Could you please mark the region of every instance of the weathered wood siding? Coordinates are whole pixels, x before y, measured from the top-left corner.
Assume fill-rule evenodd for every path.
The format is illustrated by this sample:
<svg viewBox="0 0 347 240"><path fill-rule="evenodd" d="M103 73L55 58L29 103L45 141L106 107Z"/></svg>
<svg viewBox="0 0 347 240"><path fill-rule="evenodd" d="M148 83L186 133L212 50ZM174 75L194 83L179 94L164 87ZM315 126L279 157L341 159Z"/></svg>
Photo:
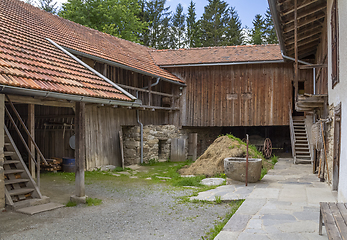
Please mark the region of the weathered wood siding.
<svg viewBox="0 0 347 240"><path fill-rule="evenodd" d="M89 169L102 166L103 165L113 165L120 166L121 164L120 146L119 139L119 130L121 130L122 126L131 126L138 125L136 118L136 110L132 110L119 108L105 107L99 107L94 105L86 106L86 168ZM140 115L140 121L145 125L151 124L155 125L168 124L169 120L168 113L163 111L139 111Z"/></svg>
<svg viewBox="0 0 347 240"><path fill-rule="evenodd" d="M328 60L327 56L328 52L327 25L327 20L325 17L325 23L324 21L323 27L320 44L319 43L318 49L316 55L316 63L319 64L328 64ZM316 69L316 94L328 94L328 69L329 68L325 67L324 68L320 68Z"/></svg>
<svg viewBox="0 0 347 240"><path fill-rule="evenodd" d="M183 99L181 99L182 112L181 119L183 126L259 126L289 125L288 103L292 101L292 95L293 67L292 63L279 63L277 64L259 64L224 66L168 68L167 70L180 77L186 81L187 87L183 92Z"/></svg>

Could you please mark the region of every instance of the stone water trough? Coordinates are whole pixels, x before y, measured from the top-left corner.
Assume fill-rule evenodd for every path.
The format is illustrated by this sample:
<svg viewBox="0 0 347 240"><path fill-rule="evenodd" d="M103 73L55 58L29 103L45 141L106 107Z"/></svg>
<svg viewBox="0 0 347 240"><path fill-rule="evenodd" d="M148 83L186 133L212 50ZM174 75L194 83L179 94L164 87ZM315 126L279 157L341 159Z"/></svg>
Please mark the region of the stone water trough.
<svg viewBox="0 0 347 240"><path fill-rule="evenodd" d="M227 177L233 180L244 182L245 182L246 176L246 158L232 157L228 158L224 158L224 167L225 173ZM256 182L260 180L262 164L262 159L253 158L249 158L248 161L248 183L252 183Z"/></svg>

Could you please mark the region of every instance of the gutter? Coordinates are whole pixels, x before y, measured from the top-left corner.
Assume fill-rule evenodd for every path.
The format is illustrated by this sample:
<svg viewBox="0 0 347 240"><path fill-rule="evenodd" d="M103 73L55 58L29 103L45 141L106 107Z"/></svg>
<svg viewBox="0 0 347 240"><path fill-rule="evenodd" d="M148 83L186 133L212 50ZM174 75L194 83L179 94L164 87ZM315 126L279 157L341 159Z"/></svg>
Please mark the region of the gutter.
<svg viewBox="0 0 347 240"><path fill-rule="evenodd" d="M165 65L158 65L163 68L182 67L188 67L211 66L224 66L235 65L254 64L274 63L284 63L284 60L270 60L268 61L255 61L249 62L251 61L243 62L235 62L217 63L208 63L190 64L183 64Z"/></svg>
<svg viewBox="0 0 347 240"><path fill-rule="evenodd" d="M159 84L160 78L161 77L158 77L156 82L152 84L151 83L151 87L153 87ZM145 87L141 88L143 89L147 89L149 87L147 86ZM137 93L138 93L138 92L137 91Z"/></svg>
<svg viewBox="0 0 347 240"><path fill-rule="evenodd" d="M85 63L69 52L53 41L48 38L45 38L56 47L72 58L86 68L91 71L98 76L113 86L118 90L120 91L128 97L132 99L132 100L136 100L137 98L132 95L107 78Z"/></svg>
<svg viewBox="0 0 347 240"><path fill-rule="evenodd" d="M279 15L277 10L276 3L277 0L268 0L268 2L273 21L275 28L281 50L282 52L283 50L284 54L286 53L284 44L283 37L281 34L281 27Z"/></svg>
<svg viewBox="0 0 347 240"><path fill-rule="evenodd" d="M64 49L71 53L79 55L85 57L95 60L99 62L105 63L111 66L113 66L128 70L141 74L153 77L154 78L161 78L161 80L174 84L182 86L186 86L186 84L182 83L176 81L161 77L157 75L146 72L129 66L122 64L109 60L105 59L89 54L75 50L70 48L64 47Z"/></svg>
<svg viewBox="0 0 347 240"><path fill-rule="evenodd" d="M313 68L313 93L315 96L316 92L316 68ZM284 55L283 51L281 51L281 54L283 58L293 61L295 61L295 59L291 57ZM299 63L306 65L310 65L312 64L301 60L298 60Z"/></svg>
<svg viewBox="0 0 347 240"><path fill-rule="evenodd" d="M6 94L17 95L31 96L42 97L49 97L66 100L68 101L93 103L102 104L116 105L134 107L140 107L143 103L138 99L132 102L128 101L116 100L112 100L108 99L91 97L79 95L75 95L62 93L54 92L39 90L24 88L10 86L4 85L0 85L0 93Z"/></svg>

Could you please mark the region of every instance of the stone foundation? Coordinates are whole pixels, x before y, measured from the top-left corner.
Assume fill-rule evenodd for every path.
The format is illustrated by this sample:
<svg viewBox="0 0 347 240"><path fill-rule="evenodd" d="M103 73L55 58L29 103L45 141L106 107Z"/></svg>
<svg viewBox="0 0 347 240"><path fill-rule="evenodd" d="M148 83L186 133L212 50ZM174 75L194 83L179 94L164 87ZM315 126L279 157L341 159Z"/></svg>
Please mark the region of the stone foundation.
<svg viewBox="0 0 347 240"><path fill-rule="evenodd" d="M171 140L177 138L183 138L187 139L187 134L186 134L173 125L148 125L143 127L143 161L146 163L153 159L155 160L164 161L170 159L171 151ZM124 151L125 165L140 164L140 126L134 126L132 127L123 127ZM185 149L185 160L187 157L187 143Z"/></svg>

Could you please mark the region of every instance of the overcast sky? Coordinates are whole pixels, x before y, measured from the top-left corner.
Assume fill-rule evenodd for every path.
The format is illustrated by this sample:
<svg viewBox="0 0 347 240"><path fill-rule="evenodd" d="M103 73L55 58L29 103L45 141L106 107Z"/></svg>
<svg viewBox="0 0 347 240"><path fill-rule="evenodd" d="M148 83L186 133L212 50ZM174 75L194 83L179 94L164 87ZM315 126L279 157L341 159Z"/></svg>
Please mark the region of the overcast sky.
<svg viewBox="0 0 347 240"><path fill-rule="evenodd" d="M252 26L252 21L256 14L264 15L268 6L268 0L225 0L229 5L235 8L241 20L243 27L248 26L250 29ZM180 2L184 9L185 14L191 0L167 0L166 6L170 6L170 11L175 12L177 6ZM193 0L196 4L196 11L198 19L200 18L204 11L204 6L206 6L209 0ZM68 0L56 0L60 4Z"/></svg>

